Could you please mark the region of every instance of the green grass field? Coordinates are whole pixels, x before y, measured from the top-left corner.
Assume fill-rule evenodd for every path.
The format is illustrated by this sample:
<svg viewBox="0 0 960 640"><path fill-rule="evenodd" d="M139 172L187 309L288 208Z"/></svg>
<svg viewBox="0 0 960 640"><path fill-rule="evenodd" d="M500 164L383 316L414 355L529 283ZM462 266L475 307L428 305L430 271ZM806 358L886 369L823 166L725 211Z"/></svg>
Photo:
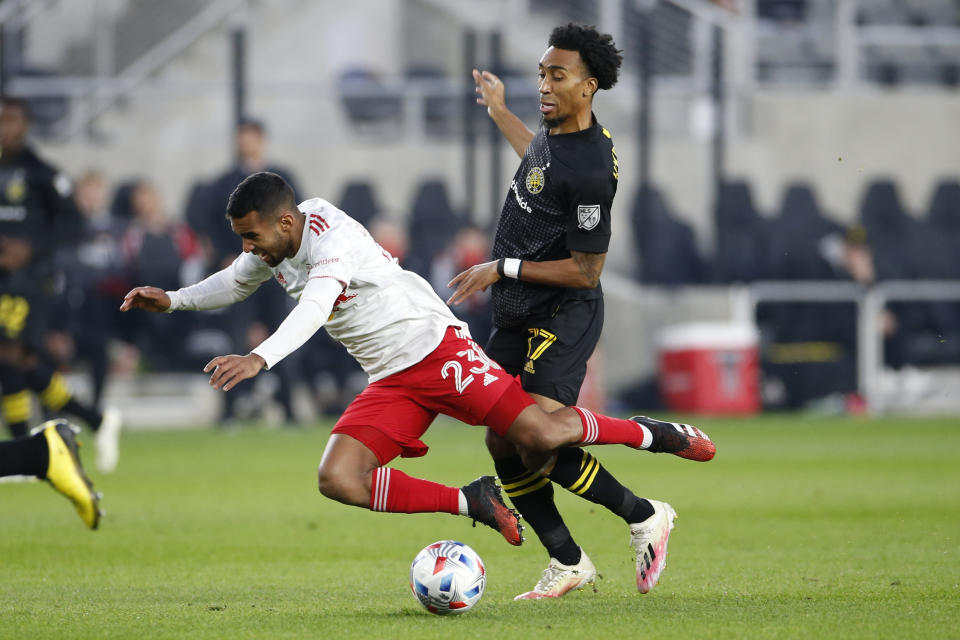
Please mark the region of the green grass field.
<svg viewBox="0 0 960 640"><path fill-rule="evenodd" d="M574 534L603 574L595 591L576 592L558 601L512 602L512 596L533 586L547 558L534 538L521 548L509 547L492 529L471 527L469 519L440 514L392 515L343 506L323 498L316 489L315 473L328 429L140 432L125 433L120 468L113 476L93 476L108 514L97 533L86 531L67 502L44 484L0 484L0 638L604 638L625 637L960 638L960 423L955 419L850 420L785 416L743 421L700 421L718 444L718 457L708 465L616 447L593 447L592 452L640 495L671 501L678 513L667 567L656 590L643 597L636 592L626 526L619 519L559 489L558 501ZM488 566L485 598L467 615L439 619L423 611L406 585L409 562L422 546L443 538L459 539L475 548ZM409 473L458 486L490 470L480 430L441 420L427 433L430 455L396 465Z"/></svg>

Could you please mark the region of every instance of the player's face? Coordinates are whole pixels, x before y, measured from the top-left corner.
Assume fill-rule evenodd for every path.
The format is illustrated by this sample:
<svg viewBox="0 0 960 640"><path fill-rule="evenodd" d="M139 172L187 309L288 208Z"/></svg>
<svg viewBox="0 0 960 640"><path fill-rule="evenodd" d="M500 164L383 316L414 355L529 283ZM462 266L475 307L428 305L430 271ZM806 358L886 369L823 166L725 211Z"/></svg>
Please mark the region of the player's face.
<svg viewBox="0 0 960 640"><path fill-rule="evenodd" d="M595 80L589 77L578 52L550 47L544 54L539 63L539 76L540 109L545 124L552 130L563 127L564 123L574 123L579 115L590 108L592 94L595 90Z"/></svg>
<svg viewBox="0 0 960 640"><path fill-rule="evenodd" d="M262 133L254 127L250 126L244 126L239 129L236 138L236 143L238 154L244 161L251 162L257 162L263 157L264 141Z"/></svg>
<svg viewBox="0 0 960 640"><path fill-rule="evenodd" d="M21 149L28 127L28 123L26 115L21 108L14 106L8 106L0 110L0 149Z"/></svg>
<svg viewBox="0 0 960 640"><path fill-rule="evenodd" d="M286 258L296 254L292 251L293 241L289 235L281 217L274 218L261 216L258 211L251 211L244 218L230 218L231 225L234 232L241 236L243 251L257 256L270 267L275 267Z"/></svg>

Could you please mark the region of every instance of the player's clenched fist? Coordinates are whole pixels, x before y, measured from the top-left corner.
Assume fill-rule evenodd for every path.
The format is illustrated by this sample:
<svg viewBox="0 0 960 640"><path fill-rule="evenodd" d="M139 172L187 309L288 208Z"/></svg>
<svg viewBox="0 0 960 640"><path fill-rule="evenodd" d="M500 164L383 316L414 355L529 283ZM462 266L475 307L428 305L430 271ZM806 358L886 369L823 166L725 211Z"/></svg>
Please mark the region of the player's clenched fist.
<svg viewBox="0 0 960 640"><path fill-rule="evenodd" d="M156 312L163 312L169 309L171 302L169 297L162 289L155 287L137 287L127 293L121 305L120 310L125 312L131 309L141 309Z"/></svg>

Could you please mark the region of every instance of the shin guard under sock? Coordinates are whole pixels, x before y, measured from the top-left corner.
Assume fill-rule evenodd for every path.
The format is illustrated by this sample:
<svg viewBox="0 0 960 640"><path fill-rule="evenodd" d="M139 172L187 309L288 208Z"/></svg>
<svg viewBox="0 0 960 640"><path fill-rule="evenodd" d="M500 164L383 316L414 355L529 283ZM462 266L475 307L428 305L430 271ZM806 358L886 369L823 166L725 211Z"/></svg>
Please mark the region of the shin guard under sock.
<svg viewBox="0 0 960 640"><path fill-rule="evenodd" d="M580 548L573 539L554 503L552 484L548 478L539 473L528 471L518 455L493 461L503 490L520 514L532 528L551 557L566 565L575 565L581 560Z"/></svg>
<svg viewBox="0 0 960 640"><path fill-rule="evenodd" d="M550 479L572 492L596 504L602 505L625 520L629 524L642 522L655 512L652 506L646 499L637 497L610 474L593 455L579 448L566 448L559 451L555 465L549 474Z"/></svg>
<svg viewBox="0 0 960 640"><path fill-rule="evenodd" d="M374 511L401 513L444 512L459 515L459 488L451 487L430 481L412 477L396 469L385 467L379 467L373 471L370 503L369 508Z"/></svg>

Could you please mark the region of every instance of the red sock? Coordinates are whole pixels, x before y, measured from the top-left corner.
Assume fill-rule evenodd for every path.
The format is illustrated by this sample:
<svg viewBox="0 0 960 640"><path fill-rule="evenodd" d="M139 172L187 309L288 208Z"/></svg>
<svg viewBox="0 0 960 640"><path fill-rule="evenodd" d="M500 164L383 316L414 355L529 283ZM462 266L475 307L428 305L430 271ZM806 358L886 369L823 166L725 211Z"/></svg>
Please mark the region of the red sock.
<svg viewBox="0 0 960 640"><path fill-rule="evenodd" d="M638 423L628 419L615 418L595 413L581 407L573 406L572 408L577 412L583 425L583 433L580 443L585 445L598 444L623 444L635 448L640 448L644 442L644 433Z"/></svg>
<svg viewBox="0 0 960 640"><path fill-rule="evenodd" d="M401 513L444 512L459 515L459 489L412 477L396 469L385 467L379 467L373 471L370 505L370 509L375 511Z"/></svg>

